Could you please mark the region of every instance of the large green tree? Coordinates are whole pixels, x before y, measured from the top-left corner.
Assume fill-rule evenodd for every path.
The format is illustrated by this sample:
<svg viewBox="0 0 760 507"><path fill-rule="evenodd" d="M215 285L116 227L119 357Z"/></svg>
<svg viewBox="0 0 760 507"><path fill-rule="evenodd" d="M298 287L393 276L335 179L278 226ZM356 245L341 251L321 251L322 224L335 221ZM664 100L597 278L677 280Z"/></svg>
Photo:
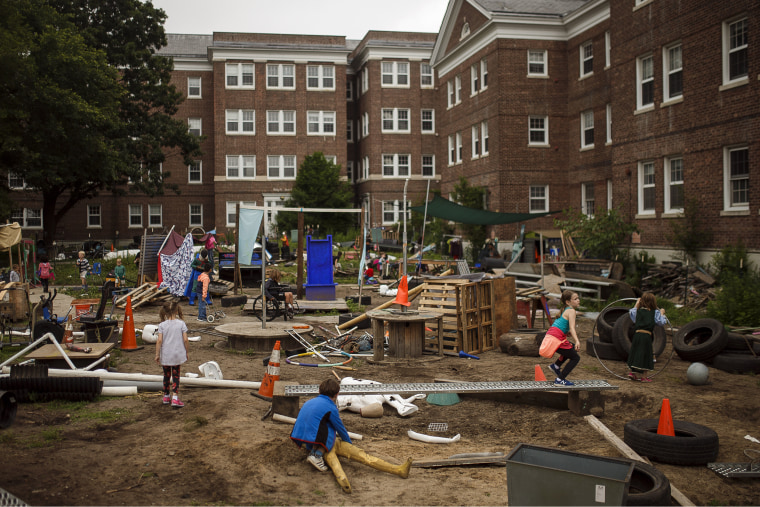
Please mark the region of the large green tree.
<svg viewBox="0 0 760 507"><path fill-rule="evenodd" d="M291 198L285 202L285 207L294 207L332 209L343 209L352 207L353 199L353 191L350 184L340 178L341 167L326 159L321 151L307 156L299 167L295 182L291 192ZM350 213L304 213L305 224L319 225L320 234L334 234L344 232L357 224L357 215ZM286 231L297 228L297 214L293 212L278 212L277 217L277 226L280 231Z"/></svg>
<svg viewBox="0 0 760 507"><path fill-rule="evenodd" d="M159 170L168 150L182 155L186 164L199 154L199 140L190 134L184 122L173 117L182 98L171 83L172 60L154 53L167 42L163 26L166 15L150 3L137 0L0 0L0 137L0 170L16 175L43 198L43 221L47 239L51 239L59 220L78 203L105 191L120 194L128 191L160 196L167 188L177 189L163 183L168 174Z"/></svg>
<svg viewBox="0 0 760 507"><path fill-rule="evenodd" d="M460 177L459 183L454 186L454 200L458 203L469 208L480 209L486 209L485 204L485 200L486 190L482 187L471 186L466 178ZM485 225L467 225L463 230L463 237L469 241L469 246L466 252L473 264L477 262L478 256L485 243L487 236L487 229Z"/></svg>

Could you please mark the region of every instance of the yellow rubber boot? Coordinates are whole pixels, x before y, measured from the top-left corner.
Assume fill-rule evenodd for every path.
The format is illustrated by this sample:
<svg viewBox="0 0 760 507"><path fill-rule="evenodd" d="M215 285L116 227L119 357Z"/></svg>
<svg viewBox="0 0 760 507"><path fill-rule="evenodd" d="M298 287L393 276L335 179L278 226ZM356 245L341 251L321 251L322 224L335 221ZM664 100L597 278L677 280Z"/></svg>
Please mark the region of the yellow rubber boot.
<svg viewBox="0 0 760 507"><path fill-rule="evenodd" d="M406 479L408 476L413 461L410 457L403 465L395 465L376 457L370 455L358 447L336 438L336 443L333 450L339 455L369 466L378 470L396 475Z"/></svg>
<svg viewBox="0 0 760 507"><path fill-rule="evenodd" d="M352 489L350 484L336 454L337 442L330 451L323 455L325 461L332 471L337 481L345 493L351 493Z"/></svg>

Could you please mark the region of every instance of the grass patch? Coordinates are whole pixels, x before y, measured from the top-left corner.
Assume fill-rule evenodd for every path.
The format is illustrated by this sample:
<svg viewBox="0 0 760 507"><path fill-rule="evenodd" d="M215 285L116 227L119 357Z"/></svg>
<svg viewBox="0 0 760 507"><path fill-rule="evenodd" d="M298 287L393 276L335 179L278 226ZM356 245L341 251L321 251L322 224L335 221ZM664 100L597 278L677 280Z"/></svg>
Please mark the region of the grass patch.
<svg viewBox="0 0 760 507"><path fill-rule="evenodd" d="M91 403L83 401L71 402L72 401L53 400L45 405L46 408L56 411L63 412L70 414L72 422L81 421L94 421L100 423L110 423L118 421L130 416L131 411L121 408L114 408L97 411L91 410ZM99 397L98 400L106 399L103 397Z"/></svg>
<svg viewBox="0 0 760 507"><path fill-rule="evenodd" d="M41 431L39 435L26 441L26 446L30 448L36 448L48 446L58 441L63 441L63 430L60 428L49 428Z"/></svg>
<svg viewBox="0 0 760 507"><path fill-rule="evenodd" d="M8 431L0 433L0 444L11 444L15 442L16 441L16 437L14 433L10 431Z"/></svg>
<svg viewBox="0 0 760 507"><path fill-rule="evenodd" d="M199 416L195 416L185 422L184 427L184 431L191 432L197 429L208 425L208 421L205 417Z"/></svg>

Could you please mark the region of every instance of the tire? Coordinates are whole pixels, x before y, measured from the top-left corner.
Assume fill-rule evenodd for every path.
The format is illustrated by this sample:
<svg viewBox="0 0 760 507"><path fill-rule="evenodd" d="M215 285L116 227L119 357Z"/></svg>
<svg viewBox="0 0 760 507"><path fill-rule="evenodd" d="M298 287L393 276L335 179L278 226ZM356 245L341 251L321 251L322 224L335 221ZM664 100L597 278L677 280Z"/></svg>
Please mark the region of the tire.
<svg viewBox="0 0 760 507"><path fill-rule="evenodd" d="M628 357L620 355L613 343L602 342L599 337L595 335L595 336L586 340L586 345L585 352L590 356L605 360L625 361Z"/></svg>
<svg viewBox="0 0 760 507"><path fill-rule="evenodd" d="M229 295L221 297L221 307L231 307L240 306L246 304L248 299L248 296L244 294L240 295Z"/></svg>
<svg viewBox="0 0 760 507"><path fill-rule="evenodd" d="M266 302L267 307L266 316L266 321L271 321L276 318L279 314L279 308L276 302L271 299L267 299ZM254 300L253 305L253 311L255 316L260 320L262 319L262 300L261 295Z"/></svg>
<svg viewBox="0 0 760 507"><path fill-rule="evenodd" d="M63 327L51 322L43 320L38 320L34 326L33 341L38 339L47 333L52 333L57 341L60 343L62 340L64 333Z"/></svg>
<svg viewBox="0 0 760 507"><path fill-rule="evenodd" d="M642 419L630 421L624 425L624 442L640 455L645 456L659 462L680 465L704 465L715 460L718 456L719 442L717 433L711 429L701 425L684 421L673 420L675 437L657 434L659 419Z"/></svg>
<svg viewBox="0 0 760 507"><path fill-rule="evenodd" d="M635 506L669 506L671 497L671 487L669 481L665 475L654 467L646 463L638 461L634 461L634 468L629 485L627 499L624 505Z"/></svg>
<svg viewBox="0 0 760 507"><path fill-rule="evenodd" d="M634 324L629 317L624 319L618 319L613 327L612 336L613 340L612 342L620 355L627 358L630 353L634 331ZM667 344L667 335L663 326L655 326L653 333L653 344L652 342L653 353L655 357L662 354Z"/></svg>
<svg viewBox="0 0 760 507"><path fill-rule="evenodd" d="M760 357L745 353L732 353L724 352L713 357L711 365L715 368L731 373L760 373Z"/></svg>
<svg viewBox="0 0 760 507"><path fill-rule="evenodd" d="M350 313L346 314L339 314L339 325L346 323L363 314L357 313ZM355 325L359 329L369 329L371 325L371 319L366 318Z"/></svg>
<svg viewBox="0 0 760 507"><path fill-rule="evenodd" d="M731 353L731 354L738 353L751 354L754 350L754 353L760 355L760 342L753 340L746 340L744 334L728 332L728 338L726 346L722 352Z"/></svg>
<svg viewBox="0 0 760 507"><path fill-rule="evenodd" d="M714 319L705 318L692 321L679 329L675 334L673 341L674 349L681 359L692 362L707 361L714 357L724 349L728 341L728 334L722 323Z"/></svg>
<svg viewBox="0 0 760 507"><path fill-rule="evenodd" d="M629 307L612 306L605 309L599 314L596 321L597 331L601 342L608 343L613 343L612 332L614 325L620 317L627 316L629 312Z"/></svg>
<svg viewBox="0 0 760 507"><path fill-rule="evenodd" d="M209 315L207 316L207 320L209 323L213 323L215 319L216 318L212 315Z"/></svg>

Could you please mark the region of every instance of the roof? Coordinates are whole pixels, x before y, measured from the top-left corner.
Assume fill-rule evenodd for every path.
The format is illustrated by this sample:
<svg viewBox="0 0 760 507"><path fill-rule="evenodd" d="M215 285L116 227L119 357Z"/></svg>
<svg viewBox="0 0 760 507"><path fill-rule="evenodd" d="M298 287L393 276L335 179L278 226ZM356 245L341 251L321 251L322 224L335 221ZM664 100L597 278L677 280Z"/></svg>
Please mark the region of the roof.
<svg viewBox="0 0 760 507"><path fill-rule="evenodd" d="M513 14L534 14L564 16L574 11L590 1L591 0L471 0L478 4L483 8L494 13Z"/></svg>
<svg viewBox="0 0 760 507"><path fill-rule="evenodd" d="M213 44L213 35L178 34L167 34L167 45L156 52L165 56L188 56L205 57L207 54L207 48Z"/></svg>

